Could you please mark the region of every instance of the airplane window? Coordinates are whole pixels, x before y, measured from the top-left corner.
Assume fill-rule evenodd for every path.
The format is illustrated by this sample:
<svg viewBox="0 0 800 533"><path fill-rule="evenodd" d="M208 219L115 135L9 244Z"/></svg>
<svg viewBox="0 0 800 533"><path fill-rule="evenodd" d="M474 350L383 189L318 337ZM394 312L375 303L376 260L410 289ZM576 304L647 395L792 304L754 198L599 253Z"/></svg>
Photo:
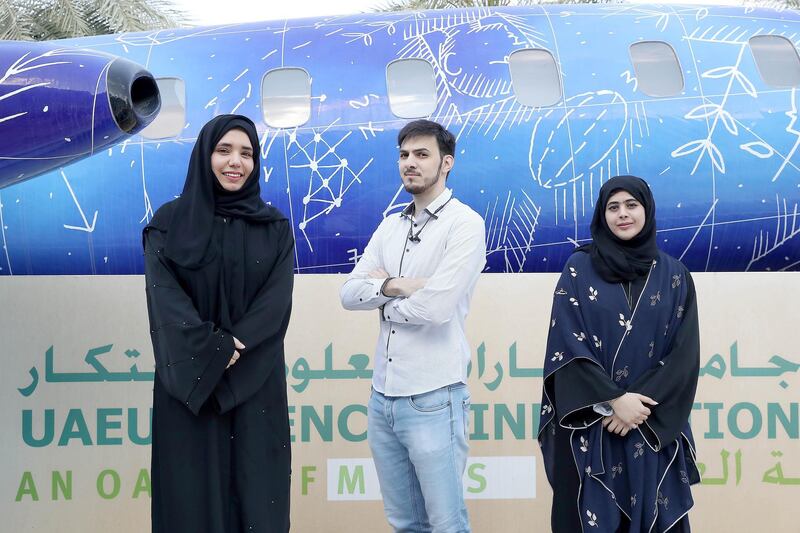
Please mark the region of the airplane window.
<svg viewBox="0 0 800 533"><path fill-rule="evenodd" d="M300 68L293 67L273 69L265 74L262 81L262 105L264 120L270 126L276 128L288 128L300 126L307 122L311 115L311 79L307 71Z"/></svg>
<svg viewBox="0 0 800 533"><path fill-rule="evenodd" d="M140 133L143 137L149 139L160 139L178 136L184 128L186 115L185 82L179 78L157 78L156 82L160 93L161 103L161 108L155 120Z"/></svg>
<svg viewBox="0 0 800 533"><path fill-rule="evenodd" d="M401 118L418 118L428 116L435 111L437 103L436 86L432 65L423 59L401 59L389 63L386 68L387 88L390 108L393 114Z"/></svg>
<svg viewBox="0 0 800 533"><path fill-rule="evenodd" d="M629 50L637 80L639 90L648 96L659 97L675 96L682 92L684 84L681 65L673 48L667 42L653 41L642 41L631 45Z"/></svg>
<svg viewBox="0 0 800 533"><path fill-rule="evenodd" d="M561 98L561 85L558 67L553 56L549 51L542 49L524 49L515 51L509 56L508 61L514 93L517 100L523 105L535 107L550 106L559 102Z"/></svg>
<svg viewBox="0 0 800 533"><path fill-rule="evenodd" d="M761 35L752 37L748 42L759 72L765 83L778 88L793 87L800 85L800 59L793 43L784 37L776 35Z"/></svg>

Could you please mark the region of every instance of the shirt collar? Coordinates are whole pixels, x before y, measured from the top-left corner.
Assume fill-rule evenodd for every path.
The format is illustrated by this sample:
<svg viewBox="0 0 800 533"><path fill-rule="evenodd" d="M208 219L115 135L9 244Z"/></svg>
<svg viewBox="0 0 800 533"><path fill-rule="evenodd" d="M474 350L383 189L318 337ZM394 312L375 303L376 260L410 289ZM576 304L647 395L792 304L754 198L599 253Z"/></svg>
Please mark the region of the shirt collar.
<svg viewBox="0 0 800 533"><path fill-rule="evenodd" d="M453 194L451 189L445 188L443 192L438 196L426 207L425 211L430 217L438 218L437 210L441 209L444 205L452 199ZM401 217L408 218L414 214L415 206L413 199L400 214Z"/></svg>

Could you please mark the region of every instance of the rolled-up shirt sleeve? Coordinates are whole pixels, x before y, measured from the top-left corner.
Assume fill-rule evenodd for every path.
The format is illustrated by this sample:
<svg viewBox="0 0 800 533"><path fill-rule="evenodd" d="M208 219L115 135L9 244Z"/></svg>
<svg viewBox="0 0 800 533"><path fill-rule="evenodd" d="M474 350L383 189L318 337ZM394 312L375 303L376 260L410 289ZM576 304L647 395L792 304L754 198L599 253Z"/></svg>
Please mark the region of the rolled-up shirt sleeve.
<svg viewBox="0 0 800 533"><path fill-rule="evenodd" d="M340 298L343 307L348 310L375 310L393 299L382 294L381 289L387 278L375 278L369 277L369 273L378 269L386 269L381 257L381 247L386 224L381 223L367 245L361 257L340 290Z"/></svg>
<svg viewBox="0 0 800 533"><path fill-rule="evenodd" d="M423 287L407 298L396 298L384 306L383 315L384 319L395 323L420 325L431 324L440 325L452 320L457 312L458 304L464 294L473 288L486 262L485 226L481 218L477 215L456 226L447 239L446 249L442 259L435 271Z"/></svg>

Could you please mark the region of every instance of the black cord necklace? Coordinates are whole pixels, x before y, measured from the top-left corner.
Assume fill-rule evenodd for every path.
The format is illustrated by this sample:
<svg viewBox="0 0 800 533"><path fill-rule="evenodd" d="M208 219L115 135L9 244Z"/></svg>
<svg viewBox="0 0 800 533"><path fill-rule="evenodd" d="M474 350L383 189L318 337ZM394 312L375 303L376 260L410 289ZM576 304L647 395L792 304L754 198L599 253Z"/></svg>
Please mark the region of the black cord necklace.
<svg viewBox="0 0 800 533"><path fill-rule="evenodd" d="M398 276L402 277L402 271L404 259L406 252L409 251L406 247L408 242L412 242L417 243L421 242L420 235L430 220L436 216L455 196L451 196L449 199L432 213L420 229L420 230L415 233L413 231L413 221L410 215L409 220L410 224L406 242L403 243L403 250L401 256L398 272Z"/></svg>
<svg viewBox="0 0 800 533"><path fill-rule="evenodd" d="M415 233L413 231L413 220L409 217L410 224L407 238L409 242L413 242L417 243L421 242L420 235L432 218L435 218L438 213L455 197L451 196L448 200L433 212L428 218L420 229Z"/></svg>

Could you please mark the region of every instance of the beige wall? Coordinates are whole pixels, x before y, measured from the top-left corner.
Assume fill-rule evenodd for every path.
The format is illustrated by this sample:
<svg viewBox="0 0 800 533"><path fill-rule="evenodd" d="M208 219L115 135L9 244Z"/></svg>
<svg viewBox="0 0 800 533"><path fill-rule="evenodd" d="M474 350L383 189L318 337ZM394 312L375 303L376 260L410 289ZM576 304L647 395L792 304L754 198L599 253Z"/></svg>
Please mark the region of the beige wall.
<svg viewBox="0 0 800 533"><path fill-rule="evenodd" d="M138 434L146 437L152 382L129 371L152 372L152 356L146 318L142 277L0 277L0 362L0 511L3 531L108 531L138 533L149 530L149 501L146 470L149 465L149 447L131 442L129 411L138 415ZM695 488L696 508L690 515L697 532L748 531L768 526L774 531L800 531L793 509L800 496L800 453L798 401L800 352L797 340L800 273L695 274L700 305L703 375L692 417L700 460L706 464L706 484ZM387 531L369 476L367 443L357 437L367 429L363 408L369 393L369 379L359 379L350 363L352 354L372 354L377 330L376 314L342 311L337 299L342 277L303 275L296 278L294 315L287 338L290 404L294 405L293 529L300 532ZM471 450L476 465L466 485L473 489L468 504L475 532L547 531L550 496L534 435L542 378L525 376L525 369L540 369L555 275L483 275L475 295L467 329L474 352L470 386L474 404ZM24 442L23 413L30 412L32 439L43 440L46 410L53 412L53 442L39 448ZM53 488L53 471L65 481L71 471L71 500ZM339 464L350 459L349 483L338 481ZM95 348L103 372L85 362L87 351ZM358 464L365 465L364 494L359 494ZM365 499L328 501L329 480L335 497ZM325 369L325 350L330 344L332 366ZM52 368L48 375L45 359L52 345ZM533 455L537 481L527 474ZM310 421L321 419L322 435ZM477 353L481 344L484 364L479 366ZM332 422L325 426L326 409L331 410ZM506 499L478 499L491 493ZM114 480L119 479L119 494L113 494ZM509 360L515 346L516 366ZM727 477L722 460L727 453ZM98 490L98 475L106 484ZM328 460L334 468L328 477Z"/></svg>

